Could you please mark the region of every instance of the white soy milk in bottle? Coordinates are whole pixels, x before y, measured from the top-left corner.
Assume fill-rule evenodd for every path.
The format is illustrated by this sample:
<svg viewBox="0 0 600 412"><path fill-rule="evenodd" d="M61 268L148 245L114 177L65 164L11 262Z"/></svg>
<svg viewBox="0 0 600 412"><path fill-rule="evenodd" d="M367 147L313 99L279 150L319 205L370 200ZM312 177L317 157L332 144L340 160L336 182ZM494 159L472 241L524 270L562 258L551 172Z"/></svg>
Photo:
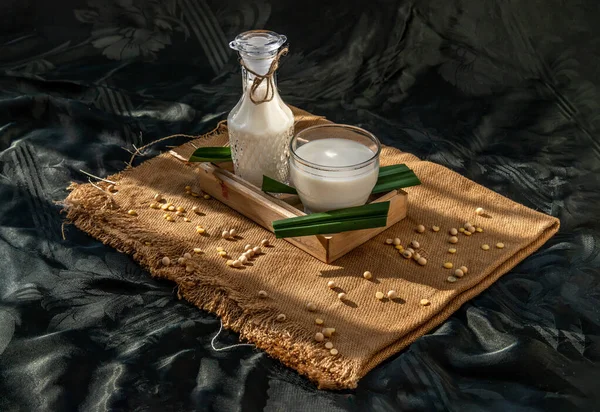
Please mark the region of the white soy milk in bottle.
<svg viewBox="0 0 600 412"><path fill-rule="evenodd" d="M240 34L230 43L230 47L238 51L241 58L244 95L230 113L227 120L235 174L256 186L261 187L263 175L285 183L288 179L288 146L294 132L294 118L291 111L282 100L277 89L275 74L278 60L281 54L279 48L287 41L286 37L269 31L256 30Z"/></svg>

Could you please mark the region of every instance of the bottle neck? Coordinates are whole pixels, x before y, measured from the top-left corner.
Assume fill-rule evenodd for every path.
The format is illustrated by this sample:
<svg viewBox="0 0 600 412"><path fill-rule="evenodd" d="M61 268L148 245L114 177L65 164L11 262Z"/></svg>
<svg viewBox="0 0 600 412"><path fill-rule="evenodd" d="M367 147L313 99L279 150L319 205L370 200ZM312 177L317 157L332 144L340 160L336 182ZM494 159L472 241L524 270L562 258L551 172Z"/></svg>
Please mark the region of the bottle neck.
<svg viewBox="0 0 600 412"><path fill-rule="evenodd" d="M248 95L252 93L251 99L258 102L265 101L270 101L279 96L277 85L276 73L273 73L272 76L261 78L263 79L253 92L252 89L256 79L261 77L256 75L267 74L273 61L273 58L269 58L265 59L243 59L242 71L243 89L244 94Z"/></svg>

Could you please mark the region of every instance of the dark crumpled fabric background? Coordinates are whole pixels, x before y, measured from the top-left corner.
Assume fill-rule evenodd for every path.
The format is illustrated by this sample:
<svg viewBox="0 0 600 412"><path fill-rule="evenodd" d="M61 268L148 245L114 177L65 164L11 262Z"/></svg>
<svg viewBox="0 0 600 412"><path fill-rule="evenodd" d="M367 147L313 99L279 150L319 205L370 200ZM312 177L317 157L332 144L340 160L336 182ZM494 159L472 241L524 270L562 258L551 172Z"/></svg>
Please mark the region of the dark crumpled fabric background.
<svg viewBox="0 0 600 412"><path fill-rule="evenodd" d="M245 411L576 410L600 410L600 138L600 97L598 71L600 64L600 7L593 0L437 0L411 1L139 0L3 0L0 11L0 411L189 411ZM354 392L317 391L310 382L248 345L216 353L209 344L219 327L219 319L176 299L172 283L154 280L130 259L69 226L62 241L60 205L70 181L86 181L80 169L102 176L120 171L130 156L125 150L177 132L197 134L210 130L234 106L242 90L237 59L226 43L238 33L251 28L267 28L289 35L291 50L280 68L279 85L285 101L339 122L356 124L373 131L385 143L446 166L520 203L560 218L562 226L557 236L481 295L462 307L447 322L368 374ZM216 342L217 347L237 343L237 335L226 331ZM185 139L157 145L148 156Z"/></svg>

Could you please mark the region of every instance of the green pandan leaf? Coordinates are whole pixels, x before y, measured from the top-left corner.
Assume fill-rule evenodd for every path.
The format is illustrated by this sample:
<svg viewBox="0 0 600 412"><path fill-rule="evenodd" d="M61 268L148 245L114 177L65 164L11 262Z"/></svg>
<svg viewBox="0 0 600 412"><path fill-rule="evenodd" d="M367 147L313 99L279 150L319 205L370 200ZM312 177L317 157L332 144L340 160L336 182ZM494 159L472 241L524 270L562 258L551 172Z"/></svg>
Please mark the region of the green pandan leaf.
<svg viewBox="0 0 600 412"><path fill-rule="evenodd" d="M296 189L292 187L285 184L263 175L263 180L261 190L265 192L272 193L278 193L297 194Z"/></svg>
<svg viewBox="0 0 600 412"><path fill-rule="evenodd" d="M296 237L321 234L330 234L369 228L385 227L387 223L387 217L389 210L390 202L379 202L350 208L341 209L320 213L315 213L304 216L279 220L273 222L274 231L277 238L292 237Z"/></svg>
<svg viewBox="0 0 600 412"><path fill-rule="evenodd" d="M189 160L191 162L213 162L215 163L232 161L231 152L231 147L200 147L194 151Z"/></svg>

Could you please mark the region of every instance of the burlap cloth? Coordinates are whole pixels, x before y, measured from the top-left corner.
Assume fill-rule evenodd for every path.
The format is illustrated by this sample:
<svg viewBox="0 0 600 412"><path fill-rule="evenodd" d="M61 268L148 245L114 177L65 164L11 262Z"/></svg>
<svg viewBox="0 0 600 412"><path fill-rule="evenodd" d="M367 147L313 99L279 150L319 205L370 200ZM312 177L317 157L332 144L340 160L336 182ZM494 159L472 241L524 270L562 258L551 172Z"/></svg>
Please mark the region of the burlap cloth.
<svg viewBox="0 0 600 412"><path fill-rule="evenodd" d="M409 207L407 218L329 266L282 240L276 240L272 234L215 200L207 200L186 195L183 188L188 185L200 192L195 175L197 169L166 153L108 178L116 182L118 191L111 196L89 184L74 185L66 201L68 219L79 228L112 247L129 254L154 276L177 282L179 295L197 306L220 316L225 327L239 332L242 339L250 342L317 383L320 388L353 388L368 371L444 321L465 302L479 294L505 273L544 244L559 228L559 220L518 204L446 168L386 146L381 153L381 165L405 163L421 178L422 185L408 189ZM216 248L221 245L234 258L242 254L245 243L255 245L267 237L274 245L242 269L227 268L225 259L217 255ZM156 192L189 211L197 205L205 216L188 212L189 223L178 217L173 223L164 220L162 211L148 208ZM385 238L399 237L405 246L413 239L418 240L428 264L424 267L402 257L394 247L384 244ZM222 146L227 140L226 127L179 147L175 150L187 158L197 145ZM316 317L337 330L331 340L339 354L335 356L313 337L322 327L315 324ZM448 229L462 226L467 220L485 230L470 237L459 234L459 244L448 244ZM174 260L186 252L192 252L194 272L187 272L185 265L161 265L161 258L166 255ZM296 109L296 131L327 120ZM454 271L441 267L447 261L469 268L468 274L454 284L446 279ZM386 292L392 289L398 291L399 299L379 301L374 297L377 291ZM222 240L220 232L235 227L242 238L235 241ZM209 236L196 234L195 225L205 226ZM474 212L477 207L484 207L488 216L477 216ZM419 223L429 229L421 235L414 231ZM365 280L362 275L367 269L373 273L374 280ZM347 301L339 301L336 293L342 290L347 294ZM318 308L316 312L306 310L307 302L314 302ZM332 291L326 285L334 279L340 289ZM256 294L260 290L268 291L268 298L262 299ZM286 321L278 322L275 318L282 313L286 315ZM423 307L419 301L426 298L432 303ZM204 254L194 254L192 248L204 249ZM449 247L457 247L457 254L448 254ZM437 234L431 230L433 224L442 228ZM481 244L490 244L491 250L482 251ZM504 242L505 249L495 248L496 242ZM129 209L137 210L138 216L127 215ZM98 182L97 186L106 189L109 183Z"/></svg>

